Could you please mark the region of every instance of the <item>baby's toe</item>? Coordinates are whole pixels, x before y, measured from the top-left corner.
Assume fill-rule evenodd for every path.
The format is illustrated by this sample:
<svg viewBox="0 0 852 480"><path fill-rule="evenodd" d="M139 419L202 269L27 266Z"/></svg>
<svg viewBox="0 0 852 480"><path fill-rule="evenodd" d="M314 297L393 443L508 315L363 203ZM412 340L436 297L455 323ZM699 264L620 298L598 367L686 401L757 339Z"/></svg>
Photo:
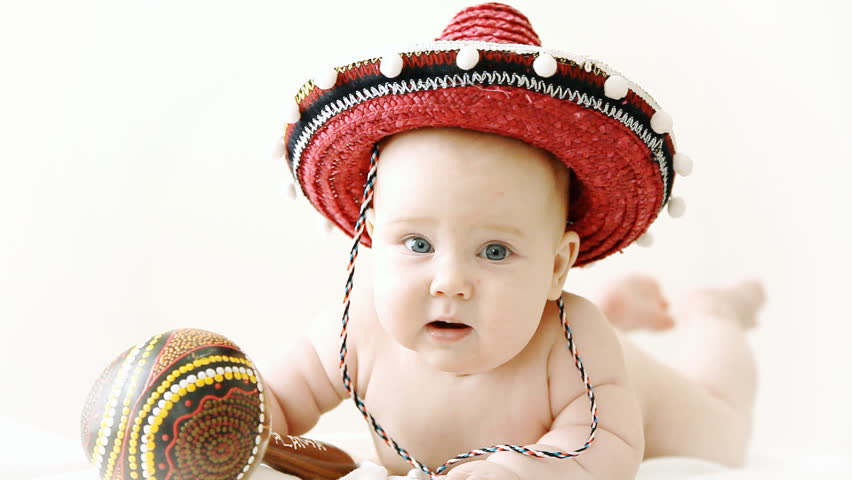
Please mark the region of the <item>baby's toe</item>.
<svg viewBox="0 0 852 480"><path fill-rule="evenodd" d="M765 304L767 297L765 286L761 280L754 278L740 282L738 290L747 305L745 305L755 313Z"/></svg>
<svg viewBox="0 0 852 480"><path fill-rule="evenodd" d="M667 330L673 328L675 323L673 318L669 311L659 302L649 302L641 314L637 315L637 319L641 321L641 326L646 329L658 331L661 330Z"/></svg>

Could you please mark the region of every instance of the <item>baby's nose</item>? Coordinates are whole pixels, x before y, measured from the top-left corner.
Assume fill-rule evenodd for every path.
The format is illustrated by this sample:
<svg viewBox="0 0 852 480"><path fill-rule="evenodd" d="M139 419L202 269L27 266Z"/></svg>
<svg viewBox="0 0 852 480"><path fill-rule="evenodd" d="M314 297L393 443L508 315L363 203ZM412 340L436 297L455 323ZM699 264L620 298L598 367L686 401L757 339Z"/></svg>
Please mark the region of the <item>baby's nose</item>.
<svg viewBox="0 0 852 480"><path fill-rule="evenodd" d="M454 297L460 297L463 299L469 299L472 292L472 287L463 270L459 265L445 262L436 274L430 287L430 292L433 296L444 295Z"/></svg>

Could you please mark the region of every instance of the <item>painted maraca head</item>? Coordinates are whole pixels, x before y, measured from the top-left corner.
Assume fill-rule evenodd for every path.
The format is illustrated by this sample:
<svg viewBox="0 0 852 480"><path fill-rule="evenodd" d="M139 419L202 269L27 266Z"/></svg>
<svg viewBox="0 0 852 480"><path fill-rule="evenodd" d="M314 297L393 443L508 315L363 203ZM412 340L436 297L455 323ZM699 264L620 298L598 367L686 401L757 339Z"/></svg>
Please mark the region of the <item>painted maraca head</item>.
<svg viewBox="0 0 852 480"><path fill-rule="evenodd" d="M156 335L124 352L105 369L91 389L82 413L81 430L83 447L90 462L98 468L100 478L116 480L231 480L244 478L261 461L270 435L269 420L263 386L253 364L239 348L221 335L199 329L179 329Z"/></svg>

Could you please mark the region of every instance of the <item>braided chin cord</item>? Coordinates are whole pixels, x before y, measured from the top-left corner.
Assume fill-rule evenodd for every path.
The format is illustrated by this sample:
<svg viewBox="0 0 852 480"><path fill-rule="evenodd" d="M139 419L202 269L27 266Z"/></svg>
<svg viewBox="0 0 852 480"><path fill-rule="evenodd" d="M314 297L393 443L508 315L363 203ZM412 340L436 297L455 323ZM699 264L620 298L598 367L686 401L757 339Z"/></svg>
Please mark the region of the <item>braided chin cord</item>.
<svg viewBox="0 0 852 480"><path fill-rule="evenodd" d="M375 145L370 158L370 167L362 197L359 217L355 225L354 240L349 259L347 280L345 290L339 355L341 372L344 386L348 394L353 397L355 405L379 437L412 466L433 478L457 462L476 456L503 451L512 451L537 458L573 458L591 446L595 439L598 422L597 405L592 386L574 342L572 332L565 318L564 305L561 295L557 302L565 336L589 398L592 417L589 437L583 446L570 452L533 450L522 446L501 444L462 453L447 461L434 471L414 458L394 440L389 437L369 412L353 386L346 363L347 345L347 326L349 318L350 296L360 240L365 226L366 212L372 200L376 176L376 163L379 153L378 145Z"/></svg>

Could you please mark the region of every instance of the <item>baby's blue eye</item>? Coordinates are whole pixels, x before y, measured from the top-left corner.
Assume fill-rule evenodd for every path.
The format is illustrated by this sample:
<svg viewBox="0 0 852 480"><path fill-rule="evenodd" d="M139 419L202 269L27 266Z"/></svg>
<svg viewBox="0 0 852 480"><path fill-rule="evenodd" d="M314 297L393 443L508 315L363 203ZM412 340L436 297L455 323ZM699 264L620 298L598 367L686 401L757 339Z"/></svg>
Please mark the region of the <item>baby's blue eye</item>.
<svg viewBox="0 0 852 480"><path fill-rule="evenodd" d="M483 251L486 255L489 260L502 260L510 255L508 248L500 244L493 243L495 244L489 244Z"/></svg>
<svg viewBox="0 0 852 480"><path fill-rule="evenodd" d="M417 253L427 253L431 252L431 244L423 238L419 237L413 237L406 240L405 243L406 247Z"/></svg>

